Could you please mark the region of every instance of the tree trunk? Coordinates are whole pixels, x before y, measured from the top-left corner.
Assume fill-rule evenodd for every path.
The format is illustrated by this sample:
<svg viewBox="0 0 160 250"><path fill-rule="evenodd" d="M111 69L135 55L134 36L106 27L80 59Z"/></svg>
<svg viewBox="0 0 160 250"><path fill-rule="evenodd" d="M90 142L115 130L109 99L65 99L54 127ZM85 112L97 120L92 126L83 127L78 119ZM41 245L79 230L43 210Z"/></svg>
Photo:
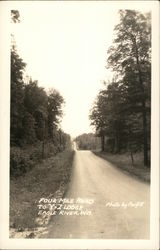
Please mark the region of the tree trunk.
<svg viewBox="0 0 160 250"><path fill-rule="evenodd" d="M134 165L134 159L132 149L130 147L130 153L132 164L133 167Z"/></svg>
<svg viewBox="0 0 160 250"><path fill-rule="evenodd" d="M147 138L147 127L146 116L145 103L143 103L143 114L142 112L143 116L143 139L144 151L143 149L144 153L143 151L144 155L144 165L148 167L149 165L148 153Z"/></svg>
<svg viewBox="0 0 160 250"><path fill-rule="evenodd" d="M59 131L59 141L61 147L62 145L62 138L61 131Z"/></svg>
<svg viewBox="0 0 160 250"><path fill-rule="evenodd" d="M118 142L117 141L117 136L115 136L114 142L115 140L114 147L114 153L117 153L117 146Z"/></svg>
<svg viewBox="0 0 160 250"><path fill-rule="evenodd" d="M105 144L105 136L103 134L101 137L101 148L102 152L104 152Z"/></svg>
<svg viewBox="0 0 160 250"><path fill-rule="evenodd" d="M44 125L43 132L43 136L42 149L42 158L44 158L45 152L44 154L45 149L45 145L46 131L46 122L44 119Z"/></svg>
<svg viewBox="0 0 160 250"><path fill-rule="evenodd" d="M43 139L42 146L42 158L44 158L44 153L45 143Z"/></svg>
<svg viewBox="0 0 160 250"><path fill-rule="evenodd" d="M144 89L143 84L141 69L139 59L139 55L137 46L136 41L136 37L134 40L135 44L136 54L136 58L138 70L138 73L140 86L142 93L142 111L143 127L143 152L144 162L144 166L149 166L148 152L147 139L147 128L146 111L146 105Z"/></svg>
<svg viewBox="0 0 160 250"><path fill-rule="evenodd" d="M132 164L133 167L134 165L134 160L132 151L130 151L131 158Z"/></svg>
<svg viewBox="0 0 160 250"><path fill-rule="evenodd" d="M115 137L115 142L114 149L114 153L119 153L120 149L119 139L119 135L118 130L116 130Z"/></svg>

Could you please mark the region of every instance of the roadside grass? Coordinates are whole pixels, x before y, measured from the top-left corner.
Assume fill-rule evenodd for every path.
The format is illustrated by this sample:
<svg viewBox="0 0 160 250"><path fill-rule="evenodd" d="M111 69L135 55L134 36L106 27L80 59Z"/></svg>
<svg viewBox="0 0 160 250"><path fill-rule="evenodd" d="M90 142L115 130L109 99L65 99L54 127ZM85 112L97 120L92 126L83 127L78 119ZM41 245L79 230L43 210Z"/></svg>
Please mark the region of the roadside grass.
<svg viewBox="0 0 160 250"><path fill-rule="evenodd" d="M55 195L53 194L63 185L65 191L67 188L67 184L69 183L72 169L73 158L74 156L74 151L67 150L49 158L43 160L37 164L28 172L22 176L11 178L10 183L10 228L14 228L17 232L23 232L26 228L31 229L38 227L37 221L38 211L37 203L42 197L45 198Z"/></svg>
<svg viewBox="0 0 160 250"><path fill-rule="evenodd" d="M91 151L94 153L94 154L110 162L117 167L128 173L137 177L146 182L150 182L150 169L146 167L143 166L143 157L142 153L138 153L134 154L134 165L132 165L130 154L126 153L120 154L113 154L106 152Z"/></svg>
<svg viewBox="0 0 160 250"><path fill-rule="evenodd" d="M43 142L36 142L32 145L23 145L22 147L12 146L10 149L10 171L12 178L13 176L16 177L21 176L26 173L30 171L35 165L36 164L40 162L44 158L48 158L52 156L57 154L58 152L62 152L62 148L59 146L60 147L56 147L53 143L48 141L48 142L45 143L45 147L43 148L42 143Z"/></svg>

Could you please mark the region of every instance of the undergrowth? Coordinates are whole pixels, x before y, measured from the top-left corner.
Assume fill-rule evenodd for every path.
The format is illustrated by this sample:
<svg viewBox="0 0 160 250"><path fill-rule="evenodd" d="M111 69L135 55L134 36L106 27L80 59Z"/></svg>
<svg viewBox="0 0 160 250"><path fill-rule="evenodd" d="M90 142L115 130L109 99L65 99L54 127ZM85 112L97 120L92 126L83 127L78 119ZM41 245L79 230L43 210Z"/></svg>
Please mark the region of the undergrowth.
<svg viewBox="0 0 160 250"><path fill-rule="evenodd" d="M54 194L59 188L62 183L67 186L70 180L73 159L74 155L74 151L68 150L64 151L46 159L44 159L33 167L30 171L21 176L11 178L10 183L10 227L14 228L18 231L22 231L26 228L34 228L37 226L36 222L36 218L38 213L37 206L37 202L40 198L44 197L48 197L50 194Z"/></svg>
<svg viewBox="0 0 160 250"><path fill-rule="evenodd" d="M137 177L144 181L149 182L150 182L150 169L146 167L144 167L143 162L143 155L140 153L136 153L134 156L134 166L132 163L130 155L128 153L118 154L114 154L106 152L101 152L93 151L93 153L110 162L116 166L117 167L128 173Z"/></svg>

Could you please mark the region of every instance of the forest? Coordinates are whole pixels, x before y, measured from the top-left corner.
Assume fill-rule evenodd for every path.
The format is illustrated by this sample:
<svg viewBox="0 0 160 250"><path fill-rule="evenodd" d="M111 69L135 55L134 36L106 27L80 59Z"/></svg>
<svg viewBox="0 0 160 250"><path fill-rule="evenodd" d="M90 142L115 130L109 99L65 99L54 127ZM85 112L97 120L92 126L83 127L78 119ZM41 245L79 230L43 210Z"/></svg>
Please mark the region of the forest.
<svg viewBox="0 0 160 250"><path fill-rule="evenodd" d="M83 134L82 134L76 137L74 140L76 142L77 146L78 149L81 150L100 150L101 146L100 139L99 137L92 133L85 133Z"/></svg>
<svg viewBox="0 0 160 250"><path fill-rule="evenodd" d="M119 12L120 20L114 30L114 40L111 47L107 50L107 61L106 68L111 70L113 74L112 80L108 81L104 81L104 87L99 92L94 103L89 116L91 121L91 125L95 128L96 135L101 138L101 150L115 154L129 152L133 160L134 153L139 152L143 152L143 160L144 166L149 167L150 165L150 142L151 106L151 18L150 13L143 14L137 11L131 10L120 10Z"/></svg>
<svg viewBox="0 0 160 250"><path fill-rule="evenodd" d="M63 113L64 100L60 93L56 90L54 88L47 92L44 88L38 86L38 81L26 76L25 71L26 64L17 52L17 47L13 36L12 34L11 55L11 101L10 124L10 170L11 176L15 176L20 175L28 171L32 166L35 161L63 151L68 147L71 147L71 140L69 135L62 131L60 124ZM20 15L18 11L14 10L11 13L12 22L15 23L19 22Z"/></svg>
<svg viewBox="0 0 160 250"><path fill-rule="evenodd" d="M44 225L48 221L48 217L38 218L38 213L36 201L43 196L46 197L55 197L58 193L62 198L66 191L71 175L74 153L70 136L61 129L61 122L63 115L63 110L65 102L62 96L54 87L48 91L38 85L38 81L28 76L25 63L19 54L15 39L13 35L11 35L10 81L11 85L10 92L10 96L11 100L10 105L10 215L9 219L10 227L10 237L14 237L18 234L24 237L35 238L35 229L43 223ZM11 21L15 26L20 20L20 14L18 10L11 10Z"/></svg>
<svg viewBox="0 0 160 250"><path fill-rule="evenodd" d="M21 57L14 36L11 34L10 69L10 146L10 238L35 238L45 231L51 220L49 216L39 216L37 204L42 197L49 199L66 197L68 189L70 194L87 197L96 186L98 187L92 194L96 201L108 196L108 200L114 200L135 197L139 200L139 185L137 181L130 179L129 173L147 182L150 180L151 101L151 13L143 13L133 10L119 10L120 19L114 30L114 40L106 55L106 68L113 76L104 80L103 85L97 94L88 116L90 124L94 131L93 133L84 133L76 137L73 145L70 135L61 130L61 123L65 101L60 92L54 88L47 90L39 86L38 80L34 80L31 76L27 76L26 64ZM19 10L11 10L11 22L16 25L21 22ZM117 227L117 217L121 218L118 223L123 226L121 212L115 213L111 217L116 218L115 222ZM128 218L133 218L133 223L130 219L127 223L135 225L135 211L133 215L129 214ZM145 186L140 193L144 193L143 197L150 196ZM79 221L74 221L71 225L75 224L74 230L80 225ZM94 219L93 226L98 224L100 220L98 212L97 223ZM62 221L60 235L67 220ZM108 219L103 230L98 230L103 234L106 230ZM144 221L140 219L137 228L141 227ZM105 208L102 218L107 218ZM108 230L114 225L112 219ZM99 209L101 215L102 208L101 203ZM87 150L84 152L77 152L77 150ZM125 183L125 189L123 184L122 189L120 183ZM122 169L117 171L116 167ZM126 220L124 226L126 228Z"/></svg>
<svg viewBox="0 0 160 250"><path fill-rule="evenodd" d="M106 68L110 70L113 76L111 80L104 80L104 86L99 92L90 111L89 117L91 125L95 129L95 133L85 134L76 137L76 141L79 149L96 150L100 147L100 138L101 140L101 151L116 154L129 152L133 161L133 157L135 153L139 152L143 153L143 160L144 166L150 167L150 136L151 132L150 128L151 120L151 18L150 13L143 13L133 10L119 10L120 20L114 30L114 39L111 47L108 49L106 57ZM38 86L38 81L34 80L30 77L26 80L25 71L26 64L18 54L14 40L12 38L11 53L11 126L10 130L11 158L11 175L25 171L31 165L34 158L43 158L48 156L51 152L55 154L64 150L70 143L70 136L62 131L60 124L63 114L64 99L58 91L53 88L48 92L43 88ZM12 22L19 22L19 13L16 11L12 11ZM28 146L30 149L29 155L27 151Z"/></svg>

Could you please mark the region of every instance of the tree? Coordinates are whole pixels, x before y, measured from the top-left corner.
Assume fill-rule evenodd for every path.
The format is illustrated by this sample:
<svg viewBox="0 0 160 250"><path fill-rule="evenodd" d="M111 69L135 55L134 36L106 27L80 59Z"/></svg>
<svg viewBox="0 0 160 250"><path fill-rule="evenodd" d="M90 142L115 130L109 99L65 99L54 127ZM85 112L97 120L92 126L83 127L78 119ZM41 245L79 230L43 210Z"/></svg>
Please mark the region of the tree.
<svg viewBox="0 0 160 250"><path fill-rule="evenodd" d="M75 140L78 147L78 149L83 150L93 150L99 148L99 138L97 138L97 136L92 133L87 133L89 134L83 133L85 134L82 134L76 137Z"/></svg>
<svg viewBox="0 0 160 250"><path fill-rule="evenodd" d="M35 123L36 123L35 119L29 112L25 111L22 122L22 136L23 144L31 144L35 143L35 142L37 138L36 139L35 127Z"/></svg>
<svg viewBox="0 0 160 250"><path fill-rule="evenodd" d="M49 94L48 97L48 133L50 137L54 140L54 131L57 130L58 126L60 122L60 120L63 114L62 109L62 104L64 103L64 99L63 98L60 94L59 92L54 89L52 89Z"/></svg>
<svg viewBox="0 0 160 250"><path fill-rule="evenodd" d="M42 141L47 137L45 129L45 123L47 123L47 118L48 114L47 107L47 102L48 98L46 93L44 89L38 86L38 82L36 81L32 81L30 78L29 84L26 85L25 88L24 105L27 112L33 117L35 121L34 128L36 135L37 139L41 141Z"/></svg>
<svg viewBox="0 0 160 250"><path fill-rule="evenodd" d="M11 10L11 21L14 23L20 22L20 15L18 10Z"/></svg>
<svg viewBox="0 0 160 250"><path fill-rule="evenodd" d="M122 137L124 141L124 130L125 124L124 117L121 112L123 105L123 100L122 87L119 82L115 82L114 81L109 84L107 86L105 82L105 89L101 90L98 95L95 103L91 111L90 117L91 123L92 126L93 124L96 128L96 133L101 137L102 145L102 151L106 150L105 149L105 135L109 139L111 146L110 150L115 153L120 152L122 145Z"/></svg>
<svg viewBox="0 0 160 250"><path fill-rule="evenodd" d="M19 143L22 136L22 122L24 114L24 107L23 103L24 97L24 90L23 73L25 69L26 64L23 61L19 56L15 48L12 48L11 53L11 112L10 116L11 118L11 129L10 127L11 135L11 144L18 143Z"/></svg>
<svg viewBox="0 0 160 250"><path fill-rule="evenodd" d="M117 153L123 150L129 150L134 164L133 153L143 148L144 160L144 165L149 165L148 151L150 148L150 115L151 65L151 46L150 37L151 33L150 20L150 15L148 14L143 15L138 12L127 10L124 11L120 11L120 23L115 27L116 35L113 44L108 51L107 67L113 68L114 75L114 80L104 86L104 89L100 91L95 102L90 114L91 124L95 126L96 132L102 139L102 151L109 150L112 152ZM108 140L104 140L106 136Z"/></svg>
<svg viewBox="0 0 160 250"><path fill-rule="evenodd" d="M113 44L108 51L109 56L107 61L108 65L107 67L111 67L113 70L123 82L123 84L126 89L126 101L128 105L128 109L131 112L140 112L142 116L143 147L144 157L144 165L149 166L148 149L148 140L150 132L149 127L147 123L148 117L150 113L150 106L151 72L151 33L150 14L142 14L139 12L128 10L122 11L121 9L120 14L120 22L115 28L116 33L116 37Z"/></svg>
<svg viewBox="0 0 160 250"><path fill-rule="evenodd" d="M10 140L11 144L10 157L10 172L12 176L18 176L30 169L35 159L39 158L41 152L42 157L49 156L51 152L55 154L67 148L71 148L71 143L70 136L64 133L60 128L60 122L63 114L62 109L62 105L64 102L63 97L55 90L51 90L49 94L41 87L38 86L38 81L34 81L30 78L29 83L25 78L24 74L26 65L18 54L14 37L15 36L11 35L11 81L11 101L10 124ZM11 22L16 23L20 22L20 13L16 10L11 10ZM41 144L41 149L39 146ZM31 149L34 148L34 151Z"/></svg>

